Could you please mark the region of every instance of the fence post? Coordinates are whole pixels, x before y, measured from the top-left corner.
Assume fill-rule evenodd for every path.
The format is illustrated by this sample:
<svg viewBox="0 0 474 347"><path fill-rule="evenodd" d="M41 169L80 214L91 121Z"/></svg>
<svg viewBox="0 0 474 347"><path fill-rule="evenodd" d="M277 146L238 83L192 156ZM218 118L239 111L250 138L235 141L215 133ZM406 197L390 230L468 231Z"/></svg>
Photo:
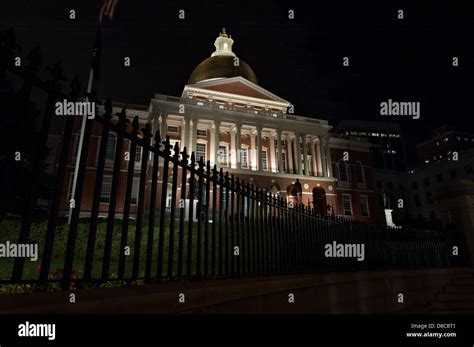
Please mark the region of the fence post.
<svg viewBox="0 0 474 347"><path fill-rule="evenodd" d="M241 235L240 227L241 223L243 225L240 220L241 218L241 198L240 193L241 195L241 187L239 178L237 176L236 183L236 211L235 215L236 221L236 236L235 245L238 247L239 251L236 261L236 271L239 276L240 276L241 272L241 261L243 257L243 244L240 243L240 233Z"/></svg>
<svg viewBox="0 0 474 347"><path fill-rule="evenodd" d="M242 245L246 251L243 254L243 272L250 273L250 258L251 254L250 241L250 200L249 196L250 196L249 190L250 190L248 181L245 185L242 180L243 201L245 198L245 202L243 204L243 227L244 225L242 236Z"/></svg>
<svg viewBox="0 0 474 347"><path fill-rule="evenodd" d="M151 127L150 123L147 123L142 131L143 132L142 145L143 150L140 176L139 191L136 222L136 227L134 245L134 254L132 272L132 279L137 279L139 275L139 270L141 247L144 208L145 194L145 188L147 177L147 171L149 151L150 142L151 134Z"/></svg>
<svg viewBox="0 0 474 347"><path fill-rule="evenodd" d="M193 232L194 216L193 216L195 189L195 154L193 151L191 155L190 170L190 178L189 201L189 206L188 225L188 229L187 252L187 262L186 273L189 278L192 274L192 265L193 243L192 245L193 235L192 237Z"/></svg>
<svg viewBox="0 0 474 347"><path fill-rule="evenodd" d="M164 146L162 155L164 160L161 177L162 181L161 201L160 212L159 231L158 248L157 271L157 277L159 280L162 279L163 271L164 249L166 223L165 222L166 216L165 214L166 210L167 188L168 190L169 163L171 152L171 147L168 135L163 143ZM151 215L152 211L154 215L154 205L153 207L153 211L149 210ZM152 194L156 195L156 191L152 191ZM156 147L155 150L160 151Z"/></svg>
<svg viewBox="0 0 474 347"><path fill-rule="evenodd" d="M249 239L251 239L251 245L252 243L251 251L252 249L251 256L251 273L255 275L257 271L257 255L256 228L257 230L255 217L256 211L255 189L253 183L249 191L249 195L250 215L249 217L251 229L251 235L249 235Z"/></svg>
<svg viewBox="0 0 474 347"><path fill-rule="evenodd" d="M135 116L132 122L131 138L130 142L129 153L129 159L127 172L126 191L125 190L124 208L122 226L122 231L120 243L119 254L119 258L118 279L123 279L125 272L125 261L126 257L124 251L127 244L128 238L128 234L130 214L131 197L133 185L134 178L135 164L136 158L137 138L139 125L138 116Z"/></svg>
<svg viewBox="0 0 474 347"><path fill-rule="evenodd" d="M212 198L212 229L211 234L212 232L211 239L211 274L214 275L216 274L216 229L217 219L216 215L217 205L217 183L219 178L217 169L215 164L212 170L213 197Z"/></svg>
<svg viewBox="0 0 474 347"><path fill-rule="evenodd" d="M156 130L154 140L153 147L150 148L152 153L153 159L151 177L151 182L150 197L148 219L148 226L147 237L146 250L145 273L145 277L146 283L150 281L152 277L151 273L153 254L154 233L155 229L155 214L156 206L157 184L159 164L159 154L161 142L160 132Z"/></svg>
<svg viewBox="0 0 474 347"><path fill-rule="evenodd" d="M112 103L110 99L108 99L105 104L105 112L102 118L97 117L98 120L101 120L102 130L95 178L94 191L91 212L91 218L89 228L85 263L84 268L84 280L90 280L92 276L93 259L98 223L98 217L99 211L101 190L104 173L104 165L111 118L112 112Z"/></svg>
<svg viewBox="0 0 474 347"><path fill-rule="evenodd" d="M224 247L223 243L222 230L223 208L224 186L224 179L223 170L221 166L219 173L219 218L218 241L218 274L221 275L223 274L223 258L224 260L223 253Z"/></svg>
<svg viewBox="0 0 474 347"><path fill-rule="evenodd" d="M202 200L204 181L204 166L203 157L201 156L198 163L198 198L196 216L197 214L197 228L196 251L196 275L199 276L201 275L201 254L202 244L201 246L202 238L201 228L202 226L202 212L203 198Z"/></svg>
<svg viewBox="0 0 474 347"><path fill-rule="evenodd" d="M224 187L225 191L225 215L224 226L225 224L224 232L225 236L224 245L224 267L225 275L229 275L229 219L229 203L230 197L229 190L230 192L229 185L230 187L229 179L230 181L229 174L226 170Z"/></svg>
<svg viewBox="0 0 474 347"><path fill-rule="evenodd" d="M209 215L210 191L211 176L210 161L207 161L206 166L206 185L205 189L206 193L205 208L205 212L204 221L205 219L204 228L204 236L205 240L204 245L204 275L207 276L209 275L209 222L210 224ZM212 220L212 224L214 224L214 217Z"/></svg>
<svg viewBox="0 0 474 347"><path fill-rule="evenodd" d="M182 157L180 165L182 166L181 187L181 192L179 206L180 210L179 223L178 251L178 263L177 276L182 278L183 272L183 268L184 246L184 230L185 208L186 192L187 174L188 156L186 151L186 147L184 147L182 153L181 152Z"/></svg>
<svg viewBox="0 0 474 347"><path fill-rule="evenodd" d="M120 185L120 172L122 161L123 138L124 138L123 134L125 130L126 122L126 111L124 107L121 112L116 114L119 118L119 120L116 129L117 139L115 151L113 170L112 182L109 206L107 221L107 225L104 246L104 255L102 267L102 275L101 277L103 281L107 280L109 276L110 261L114 229L116 205L119 183Z"/></svg>
<svg viewBox="0 0 474 347"><path fill-rule="evenodd" d="M178 176L179 149L178 143L176 141L174 148L173 162L171 199L170 214L169 236L168 255L168 266L167 277L169 278L173 277L174 259L174 246L175 224L176 195Z"/></svg>
<svg viewBox="0 0 474 347"><path fill-rule="evenodd" d="M235 243L235 227L234 223L235 217L234 213L235 205L235 195L234 197L235 183L234 174L231 175L230 184L230 220L230 274L233 276L235 273L235 255L234 251Z"/></svg>

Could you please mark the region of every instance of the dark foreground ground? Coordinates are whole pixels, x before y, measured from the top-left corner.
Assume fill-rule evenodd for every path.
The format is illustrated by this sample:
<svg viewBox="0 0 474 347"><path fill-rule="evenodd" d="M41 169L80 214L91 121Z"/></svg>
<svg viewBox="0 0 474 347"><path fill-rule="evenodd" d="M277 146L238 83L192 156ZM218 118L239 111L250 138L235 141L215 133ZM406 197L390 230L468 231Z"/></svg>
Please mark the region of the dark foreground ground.
<svg viewBox="0 0 474 347"><path fill-rule="evenodd" d="M0 295L0 314L73 314L77 313L98 314L167 314L190 313L285 314L374 314L391 313L395 314L418 313L474 313L474 268L447 268L440 269L405 270L334 273L307 275L283 276L165 283L113 288L84 289L62 292L41 292L26 294ZM75 303L70 303L71 294L75 295Z"/></svg>

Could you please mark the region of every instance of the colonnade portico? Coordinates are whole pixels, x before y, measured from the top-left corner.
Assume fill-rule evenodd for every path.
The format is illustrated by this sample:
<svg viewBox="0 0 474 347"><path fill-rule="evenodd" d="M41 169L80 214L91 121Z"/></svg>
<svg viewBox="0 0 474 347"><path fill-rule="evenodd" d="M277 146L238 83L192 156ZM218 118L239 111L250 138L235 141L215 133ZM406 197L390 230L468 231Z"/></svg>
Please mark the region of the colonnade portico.
<svg viewBox="0 0 474 347"><path fill-rule="evenodd" d="M225 120L214 120L207 118L200 119L197 115L167 115L161 114L159 123L160 131L169 135L169 126L180 128L179 135L180 148L187 147L188 153L195 152L196 160L200 159L197 154L203 155L202 148L205 148L204 160L209 160L211 165L244 172L268 173L318 177L331 177L329 143L329 135L325 134L315 134L298 131L272 127L264 124L248 124L242 121L232 122ZM201 144L199 154L197 144ZM197 135L200 129L200 136Z"/></svg>

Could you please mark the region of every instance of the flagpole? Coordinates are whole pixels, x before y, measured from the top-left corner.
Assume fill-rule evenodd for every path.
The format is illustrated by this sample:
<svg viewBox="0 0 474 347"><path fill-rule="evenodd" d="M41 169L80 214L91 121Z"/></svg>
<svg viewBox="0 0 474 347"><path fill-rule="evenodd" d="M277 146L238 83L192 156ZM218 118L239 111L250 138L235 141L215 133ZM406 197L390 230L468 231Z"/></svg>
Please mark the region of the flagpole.
<svg viewBox="0 0 474 347"><path fill-rule="evenodd" d="M77 154L72 186L71 197L74 201L74 205L69 200L69 209L68 224L71 224L72 212L73 208L76 208L75 203L75 195L77 183L78 174L79 166L82 150L84 140L84 136L86 123L88 118L87 115L83 115L79 140L78 146L78 150ZM89 102L89 94L91 96L94 71L91 65L86 93L86 102ZM107 5L107 1L105 1L102 7L100 12L98 26L98 30L100 30L102 16ZM80 209L80 206L76 207Z"/></svg>

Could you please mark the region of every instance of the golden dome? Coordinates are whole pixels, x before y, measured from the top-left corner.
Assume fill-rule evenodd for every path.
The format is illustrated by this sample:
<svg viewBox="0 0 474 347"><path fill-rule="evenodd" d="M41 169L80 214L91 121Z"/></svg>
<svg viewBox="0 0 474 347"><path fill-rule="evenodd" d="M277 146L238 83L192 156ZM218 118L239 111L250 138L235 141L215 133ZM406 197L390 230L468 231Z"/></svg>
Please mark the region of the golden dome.
<svg viewBox="0 0 474 347"><path fill-rule="evenodd" d="M202 81L217 78L228 78L240 76L256 84L259 84L257 78L254 72L249 65L240 59L239 60L239 65L235 66L234 62L235 58L234 56L222 55L215 55L206 59L197 66L191 74L188 80L188 84L193 84Z"/></svg>

